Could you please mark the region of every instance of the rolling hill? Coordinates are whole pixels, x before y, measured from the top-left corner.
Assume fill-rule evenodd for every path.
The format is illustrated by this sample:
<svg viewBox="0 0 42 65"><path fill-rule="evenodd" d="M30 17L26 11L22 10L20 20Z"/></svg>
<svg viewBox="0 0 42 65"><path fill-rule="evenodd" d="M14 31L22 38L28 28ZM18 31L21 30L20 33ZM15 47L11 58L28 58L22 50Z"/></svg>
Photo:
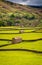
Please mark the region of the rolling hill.
<svg viewBox="0 0 42 65"><path fill-rule="evenodd" d="M0 26L17 26L30 27L42 27L42 8L31 7L29 6L19 4L8 1L4 0L0 0Z"/></svg>

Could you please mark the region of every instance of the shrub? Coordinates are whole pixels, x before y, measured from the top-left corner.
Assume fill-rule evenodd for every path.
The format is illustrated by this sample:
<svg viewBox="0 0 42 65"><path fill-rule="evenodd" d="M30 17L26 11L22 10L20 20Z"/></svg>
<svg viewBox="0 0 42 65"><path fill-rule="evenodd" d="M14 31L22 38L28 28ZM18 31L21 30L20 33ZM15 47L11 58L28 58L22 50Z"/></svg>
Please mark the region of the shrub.
<svg viewBox="0 0 42 65"><path fill-rule="evenodd" d="M31 20L32 20L36 17L35 16L31 14L28 14L24 15L24 18Z"/></svg>

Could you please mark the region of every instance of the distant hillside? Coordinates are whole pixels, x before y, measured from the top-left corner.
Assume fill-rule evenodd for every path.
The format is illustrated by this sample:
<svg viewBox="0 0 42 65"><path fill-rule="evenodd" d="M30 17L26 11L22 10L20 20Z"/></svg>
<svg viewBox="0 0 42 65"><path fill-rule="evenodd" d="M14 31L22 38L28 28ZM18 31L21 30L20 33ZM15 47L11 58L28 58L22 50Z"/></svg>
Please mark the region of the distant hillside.
<svg viewBox="0 0 42 65"><path fill-rule="evenodd" d="M42 27L42 9L40 8L36 8L28 6L18 4L7 1L3 0L0 0L0 26L20 26L33 27Z"/></svg>
<svg viewBox="0 0 42 65"><path fill-rule="evenodd" d="M29 7L37 8L41 9L40 8L42 9L42 6L37 6L29 5Z"/></svg>

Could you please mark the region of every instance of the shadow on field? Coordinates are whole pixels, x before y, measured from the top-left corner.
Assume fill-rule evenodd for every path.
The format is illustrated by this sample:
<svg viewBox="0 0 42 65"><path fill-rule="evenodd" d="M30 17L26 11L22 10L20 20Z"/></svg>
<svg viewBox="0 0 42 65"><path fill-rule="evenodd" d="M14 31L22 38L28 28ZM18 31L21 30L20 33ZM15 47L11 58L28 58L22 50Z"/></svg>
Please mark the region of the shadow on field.
<svg viewBox="0 0 42 65"><path fill-rule="evenodd" d="M42 40L42 38L38 38L40 39L28 40L22 40L22 42L32 42ZM11 41L13 40L5 39L0 39L0 41Z"/></svg>
<svg viewBox="0 0 42 65"><path fill-rule="evenodd" d="M20 33L0 33L1 34L22 34Z"/></svg>
<svg viewBox="0 0 42 65"><path fill-rule="evenodd" d="M22 40L22 42L34 42L42 40L42 38L38 38L40 39L28 40ZM0 45L0 47L8 46L9 45L13 45L11 44L3 44L5 45ZM5 39L0 39L2 41L11 41L13 40Z"/></svg>
<svg viewBox="0 0 42 65"><path fill-rule="evenodd" d="M38 30L42 30L42 27L38 28L0 28L0 31L5 31L10 30L36 30L34 29ZM6 29L7 29L8 30L6 30Z"/></svg>
<svg viewBox="0 0 42 65"><path fill-rule="evenodd" d="M24 42L34 42L42 40L42 38L38 38L40 39L28 40L21 40Z"/></svg>
<svg viewBox="0 0 42 65"><path fill-rule="evenodd" d="M29 33L42 33L42 32L38 32L34 31L36 32L30 31L32 32L28 32L18 33L0 33L1 34L18 34Z"/></svg>
<svg viewBox="0 0 42 65"><path fill-rule="evenodd" d="M1 28L0 31L7 31L7 30L31 30L31 29L28 29L26 28L26 29L15 29L15 28L12 29L12 28L6 28L6 29ZM7 29L7 30L6 29Z"/></svg>
<svg viewBox="0 0 42 65"><path fill-rule="evenodd" d="M42 40L42 38L38 38L40 39L28 40L22 40L22 42L34 42ZM0 46L1 47L12 45L13 45L12 42L11 44L7 44L1 45ZM11 41L13 40L5 39L0 39L2 41Z"/></svg>
<svg viewBox="0 0 42 65"><path fill-rule="evenodd" d="M25 49L0 49L0 51L22 51L31 52L35 53L42 54L42 51L33 50Z"/></svg>
<svg viewBox="0 0 42 65"><path fill-rule="evenodd" d="M35 53L42 54L42 51L35 50L23 49L0 49L0 51L24 51L31 52ZM42 38L38 38L40 39L30 40L22 40L22 42L33 42L37 41L42 40ZM8 46L9 45L14 45L12 44L3 44L5 45L0 45L0 47ZM11 41L13 40L5 39L0 39L2 41Z"/></svg>
<svg viewBox="0 0 42 65"><path fill-rule="evenodd" d="M0 45L0 47L2 47L11 45L13 44L3 44L5 45Z"/></svg>

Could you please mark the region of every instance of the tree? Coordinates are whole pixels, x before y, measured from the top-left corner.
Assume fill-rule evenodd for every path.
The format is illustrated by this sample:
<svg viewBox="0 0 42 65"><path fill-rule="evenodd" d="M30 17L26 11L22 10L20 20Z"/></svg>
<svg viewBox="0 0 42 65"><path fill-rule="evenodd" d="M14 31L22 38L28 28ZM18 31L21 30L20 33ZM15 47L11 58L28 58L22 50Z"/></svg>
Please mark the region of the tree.
<svg viewBox="0 0 42 65"><path fill-rule="evenodd" d="M13 13L12 15L11 13L10 18L14 18L15 17Z"/></svg>

